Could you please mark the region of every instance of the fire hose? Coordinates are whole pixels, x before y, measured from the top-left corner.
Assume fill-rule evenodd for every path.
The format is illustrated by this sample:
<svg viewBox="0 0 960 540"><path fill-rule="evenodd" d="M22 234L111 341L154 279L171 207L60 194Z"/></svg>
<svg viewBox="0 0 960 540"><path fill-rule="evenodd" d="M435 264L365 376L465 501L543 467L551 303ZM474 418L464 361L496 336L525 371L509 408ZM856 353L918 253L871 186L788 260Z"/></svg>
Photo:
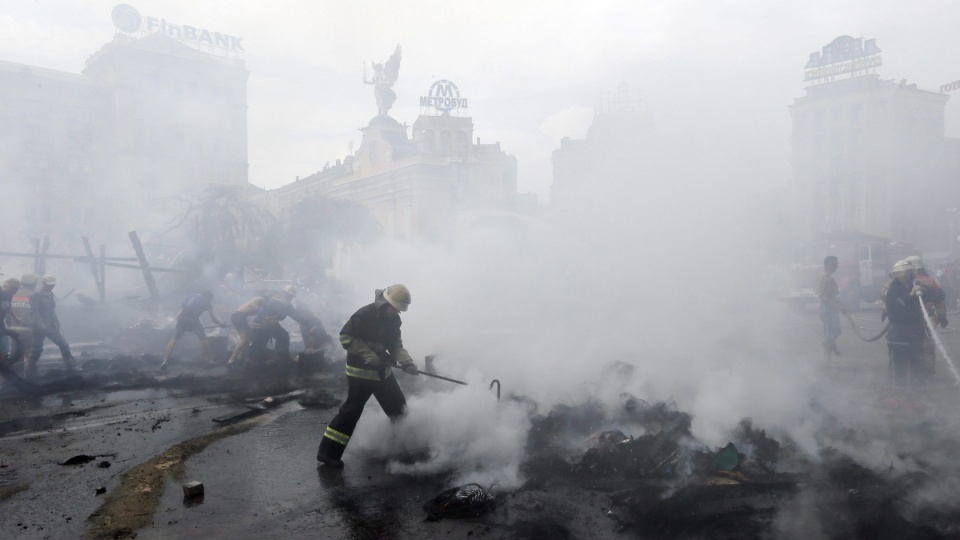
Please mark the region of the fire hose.
<svg viewBox="0 0 960 540"><path fill-rule="evenodd" d="M949 368L955 379L955 385L960 387L960 374L954 364L941 341L933 323L927 311L923 301L922 288L917 288L917 297L921 307L921 311L930 333L936 345L944 357Z"/></svg>
<svg viewBox="0 0 960 540"><path fill-rule="evenodd" d="M878 340L886 334L890 327L889 321L877 335L870 337L865 337L861 332L862 328L855 322L852 316L849 312L844 312L850 323L856 335L862 340L866 342L872 342Z"/></svg>

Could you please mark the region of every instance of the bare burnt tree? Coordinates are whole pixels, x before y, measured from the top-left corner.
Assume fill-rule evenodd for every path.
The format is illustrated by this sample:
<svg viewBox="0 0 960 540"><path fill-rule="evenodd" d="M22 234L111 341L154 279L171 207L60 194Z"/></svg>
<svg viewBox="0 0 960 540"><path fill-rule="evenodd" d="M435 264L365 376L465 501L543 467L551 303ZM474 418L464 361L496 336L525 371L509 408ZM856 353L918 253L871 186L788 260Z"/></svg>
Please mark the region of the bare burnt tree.
<svg viewBox="0 0 960 540"><path fill-rule="evenodd" d="M262 275L277 278L282 277L284 267L280 251L280 240L282 229L276 217L265 208L248 200L243 194L241 186L216 186L203 191L196 201L190 201L189 207L170 230L186 228L186 232L196 251L185 261L188 266L215 279L219 279L227 273L232 272L242 275L243 268L252 269Z"/></svg>
<svg viewBox="0 0 960 540"><path fill-rule="evenodd" d="M338 246L363 245L371 243L382 235L380 224L365 207L353 201L332 199L328 197L315 196L302 200L290 208L283 216L284 259L288 269L290 278L305 287L317 287L325 280L327 269L332 267Z"/></svg>

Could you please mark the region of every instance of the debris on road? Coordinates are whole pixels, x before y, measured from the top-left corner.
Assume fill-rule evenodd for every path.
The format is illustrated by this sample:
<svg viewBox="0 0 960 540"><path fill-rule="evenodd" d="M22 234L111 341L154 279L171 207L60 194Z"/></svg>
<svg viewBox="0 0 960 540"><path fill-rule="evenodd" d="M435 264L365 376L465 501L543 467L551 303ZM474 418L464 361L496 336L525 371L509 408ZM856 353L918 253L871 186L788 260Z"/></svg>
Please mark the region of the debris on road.
<svg viewBox="0 0 960 540"><path fill-rule="evenodd" d="M204 483L197 481L192 481L182 485L183 492L185 498L194 497L204 495Z"/></svg>
<svg viewBox="0 0 960 540"><path fill-rule="evenodd" d="M424 505L424 510L428 515L427 520L436 521L445 518L455 518L476 517L496 509L496 498L494 494L475 483L471 483L445 490Z"/></svg>
<svg viewBox="0 0 960 540"><path fill-rule="evenodd" d="M77 455L72 457L61 463L61 465L67 466L80 465L85 464L96 459L96 456L84 455Z"/></svg>

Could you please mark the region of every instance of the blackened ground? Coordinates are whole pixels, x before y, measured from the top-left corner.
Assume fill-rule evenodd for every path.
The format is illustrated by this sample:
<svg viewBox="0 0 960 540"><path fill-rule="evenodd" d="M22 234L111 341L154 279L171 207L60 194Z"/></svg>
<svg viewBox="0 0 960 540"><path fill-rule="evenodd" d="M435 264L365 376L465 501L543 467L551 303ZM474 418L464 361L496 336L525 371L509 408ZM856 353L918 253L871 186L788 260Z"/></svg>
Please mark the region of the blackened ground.
<svg viewBox="0 0 960 540"><path fill-rule="evenodd" d="M287 395L298 387L295 381L272 381L270 368L251 378L228 373L225 368L184 360L173 364L170 375L155 372L164 340L158 337L142 349L118 350L119 335L108 352L89 347L80 379L66 378L55 356L44 357L46 395L39 404L20 400L9 393L0 396L0 538L132 537L143 538L510 538L935 538L960 534L957 492L949 490L950 478L960 478L957 412L960 396L943 364L936 380L919 398L902 396L888 387L884 344L858 342L848 330L841 338L842 359L821 367L824 378L851 381L852 394L819 396L809 407L823 425L817 435L824 452L810 457L792 441L767 437L776 427L746 422L730 426L730 440L743 455L735 471L717 470L717 448L706 447L690 434L690 416L668 403L646 403L641 396L622 396L622 407L612 415L597 403L570 403L534 417L523 488L499 494L495 509L478 517L427 522L423 504L451 486L446 476L412 477L387 473L384 462L348 449L345 471L317 467L314 455L325 425L332 417L345 387L340 370L306 384L313 390L225 428L212 420L243 414L266 397ZM782 353L806 362L819 362L819 323L813 310L785 316ZM831 414L840 400L844 405L886 411L883 425L860 426ZM110 524L102 521L111 500L121 499L131 493L153 493L142 504L114 506ZM895 460L870 461L868 451L878 440L895 448ZM205 496L185 499L180 484L193 480L204 482ZM643 426L637 432L602 436L627 424ZM960 350L958 333L944 333L949 349ZM401 384L410 389L410 380L398 373ZM864 312L864 326L877 314ZM180 357L192 358L187 343Z"/></svg>

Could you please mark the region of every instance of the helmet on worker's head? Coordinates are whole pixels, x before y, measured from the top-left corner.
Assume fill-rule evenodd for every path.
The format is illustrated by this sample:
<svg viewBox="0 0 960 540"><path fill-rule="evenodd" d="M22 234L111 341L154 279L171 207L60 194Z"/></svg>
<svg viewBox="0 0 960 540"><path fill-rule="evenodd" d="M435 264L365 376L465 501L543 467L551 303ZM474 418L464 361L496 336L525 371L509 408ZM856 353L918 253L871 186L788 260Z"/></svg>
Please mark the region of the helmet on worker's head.
<svg viewBox="0 0 960 540"><path fill-rule="evenodd" d="M287 293L291 298L296 296L298 292L298 291L296 287L292 285L287 285L282 288L282 292Z"/></svg>
<svg viewBox="0 0 960 540"><path fill-rule="evenodd" d="M924 264L921 256L917 255L912 255L914 256L909 256L904 259L904 261L912 265L916 269L925 269Z"/></svg>
<svg viewBox="0 0 960 540"><path fill-rule="evenodd" d="M43 285L47 286L51 286L56 285L57 281L56 277L52 275L44 275L41 281Z"/></svg>
<svg viewBox="0 0 960 540"><path fill-rule="evenodd" d="M388 287L383 291L384 299L392 306L400 312L406 312L411 301L411 295L409 290L404 284L396 284Z"/></svg>
<svg viewBox="0 0 960 540"><path fill-rule="evenodd" d="M909 262L905 260L900 260L895 263L890 274L890 278L896 278L901 277L911 272L915 269L913 265Z"/></svg>
<svg viewBox="0 0 960 540"><path fill-rule="evenodd" d="M31 273L27 273L22 276L20 280L23 287L30 288L34 288L41 278L37 274Z"/></svg>

